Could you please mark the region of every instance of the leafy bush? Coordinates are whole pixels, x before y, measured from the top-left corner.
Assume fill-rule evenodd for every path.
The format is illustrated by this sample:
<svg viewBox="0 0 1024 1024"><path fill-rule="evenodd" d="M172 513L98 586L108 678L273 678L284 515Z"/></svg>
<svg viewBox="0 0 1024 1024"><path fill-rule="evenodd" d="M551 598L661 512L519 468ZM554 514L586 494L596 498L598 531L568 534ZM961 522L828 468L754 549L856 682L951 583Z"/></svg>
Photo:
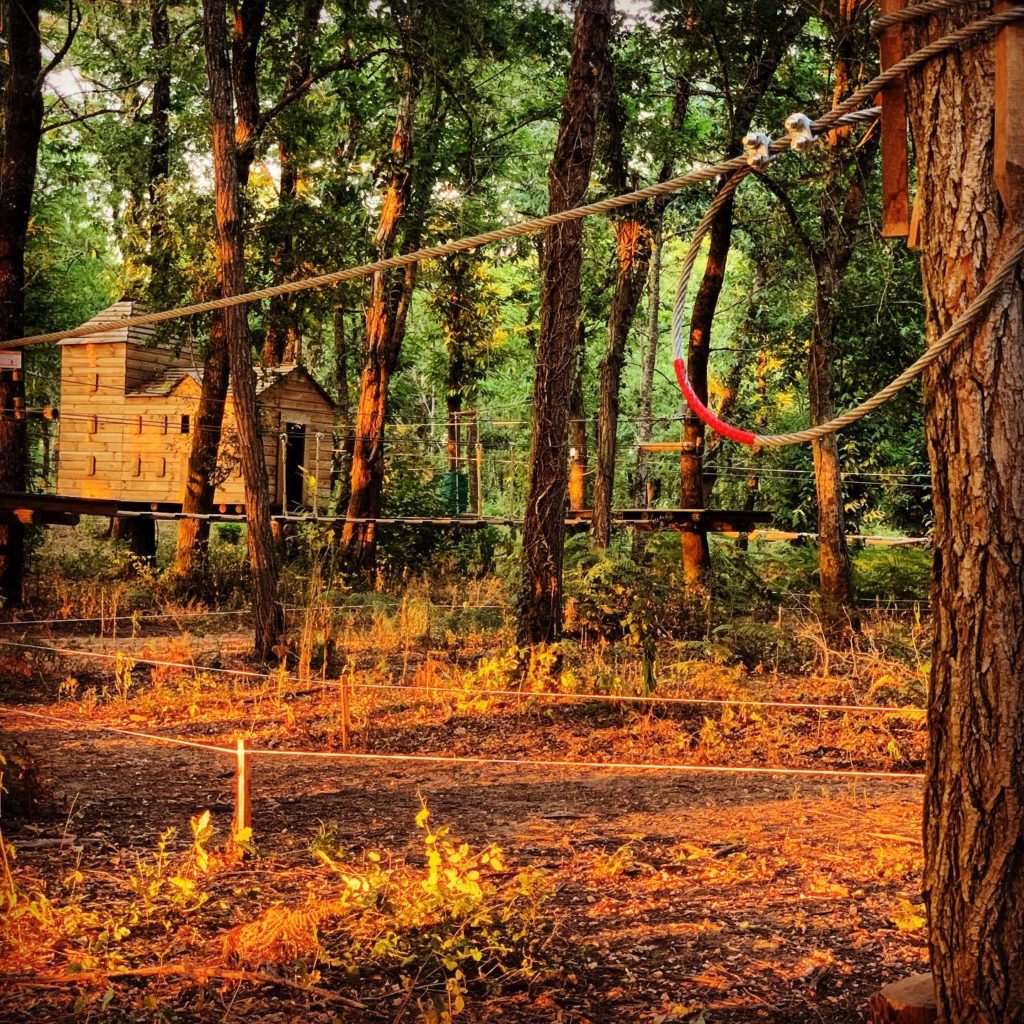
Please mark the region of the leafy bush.
<svg viewBox="0 0 1024 1024"><path fill-rule="evenodd" d="M727 651L749 670L764 668L782 672L797 672L805 668L814 656L813 646L806 640L794 634L792 630L779 628L770 624L749 620L738 620L720 625L714 629L714 639L717 645Z"/></svg>

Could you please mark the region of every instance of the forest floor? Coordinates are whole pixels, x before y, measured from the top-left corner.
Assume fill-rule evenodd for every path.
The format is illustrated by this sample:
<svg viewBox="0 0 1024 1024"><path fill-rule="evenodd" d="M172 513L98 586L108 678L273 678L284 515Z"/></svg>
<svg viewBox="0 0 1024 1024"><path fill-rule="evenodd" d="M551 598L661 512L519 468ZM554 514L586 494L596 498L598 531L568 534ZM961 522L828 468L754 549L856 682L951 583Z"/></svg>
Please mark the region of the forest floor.
<svg viewBox="0 0 1024 1024"><path fill-rule="evenodd" d="M147 659L223 668L242 664L248 636L199 621L185 638L171 625L143 637L23 636L25 644L122 654L120 665L26 649L0 653L5 704L69 720L61 723L3 714L0 749L40 799L32 814L0 819L5 841L16 851L5 884L10 894L0 932L0 1020L379 1021L640 1022L865 1021L867 998L880 984L923 968L926 957L920 902L920 780L336 759L258 755L252 759L252 851L243 857L230 842L235 763L230 755L98 730L105 725L233 748L237 736L264 750L340 751L347 721L352 751L498 758L916 772L921 766L924 727L920 716L557 698L537 691L499 697L482 692L507 686L507 665L492 633L430 641L383 633L340 653L349 690L308 670L258 681L142 663ZM750 673L662 652L659 695L870 703L877 689L838 678ZM602 646L562 672L562 689L596 693L599 675L616 679L618 653ZM472 907L454 928L434 898ZM274 935L272 908L305 911ZM346 890L367 894L359 909L345 903ZM359 914L373 916L372 935L360 932Z"/></svg>

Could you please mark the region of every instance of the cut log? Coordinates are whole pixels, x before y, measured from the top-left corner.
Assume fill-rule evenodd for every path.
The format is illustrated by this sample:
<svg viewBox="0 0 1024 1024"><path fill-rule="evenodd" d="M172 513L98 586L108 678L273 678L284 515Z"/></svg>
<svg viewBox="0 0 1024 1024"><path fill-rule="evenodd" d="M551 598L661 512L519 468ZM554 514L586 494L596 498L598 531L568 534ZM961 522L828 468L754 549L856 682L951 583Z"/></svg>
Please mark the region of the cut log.
<svg viewBox="0 0 1024 1024"><path fill-rule="evenodd" d="M922 973L885 985L870 999L871 1019L872 1024L935 1024L938 1018L932 975Z"/></svg>

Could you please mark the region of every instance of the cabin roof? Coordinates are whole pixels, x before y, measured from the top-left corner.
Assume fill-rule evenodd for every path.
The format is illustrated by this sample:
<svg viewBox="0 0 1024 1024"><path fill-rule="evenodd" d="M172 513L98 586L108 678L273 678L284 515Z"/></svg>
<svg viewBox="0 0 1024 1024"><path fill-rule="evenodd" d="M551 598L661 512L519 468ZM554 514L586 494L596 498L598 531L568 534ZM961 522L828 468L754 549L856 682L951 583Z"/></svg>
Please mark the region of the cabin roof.
<svg viewBox="0 0 1024 1024"><path fill-rule="evenodd" d="M127 392L127 397L167 397L185 380L190 378L201 386L202 380L202 372L200 368L186 367L172 367ZM295 373L299 374L310 383L332 409L334 404L329 395L304 368L297 364L286 364L276 367L256 367L254 370L256 378L256 391L258 396ZM230 386L227 393L231 394Z"/></svg>
<svg viewBox="0 0 1024 1024"><path fill-rule="evenodd" d="M79 338L71 337L60 342L60 346L71 346L91 344L121 344L132 343L145 346L150 346L157 329L152 325L127 325L118 323L130 317L142 315L148 311L139 303L134 300L126 299L112 304L98 313L82 326L89 326L101 323L107 323L111 325L108 331Z"/></svg>

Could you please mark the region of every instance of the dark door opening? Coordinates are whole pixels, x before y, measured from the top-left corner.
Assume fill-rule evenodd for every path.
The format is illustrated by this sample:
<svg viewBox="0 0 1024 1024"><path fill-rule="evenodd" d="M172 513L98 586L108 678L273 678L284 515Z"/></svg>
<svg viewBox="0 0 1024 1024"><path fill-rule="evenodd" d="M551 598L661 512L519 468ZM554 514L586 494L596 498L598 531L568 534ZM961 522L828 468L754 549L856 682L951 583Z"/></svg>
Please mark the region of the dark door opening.
<svg viewBox="0 0 1024 1024"><path fill-rule="evenodd" d="M286 435L285 468L284 476L285 492L285 506L288 511L298 510L304 506L304 475L306 426L302 424L287 423L285 431Z"/></svg>

